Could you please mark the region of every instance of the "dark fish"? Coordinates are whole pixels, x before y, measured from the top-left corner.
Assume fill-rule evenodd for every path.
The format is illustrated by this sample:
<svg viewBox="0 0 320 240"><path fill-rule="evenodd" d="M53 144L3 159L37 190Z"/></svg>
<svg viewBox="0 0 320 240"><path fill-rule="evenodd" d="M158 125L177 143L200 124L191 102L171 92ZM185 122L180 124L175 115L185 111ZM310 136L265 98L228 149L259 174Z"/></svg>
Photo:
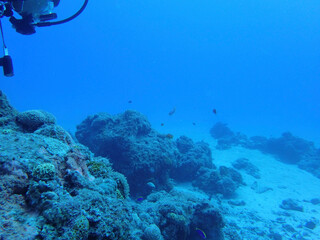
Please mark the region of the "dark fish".
<svg viewBox="0 0 320 240"><path fill-rule="evenodd" d="M202 239L206 239L206 235L204 231L198 228L196 228L196 230L198 234Z"/></svg>
<svg viewBox="0 0 320 240"><path fill-rule="evenodd" d="M139 197L135 200L138 202L141 202L145 199L143 197Z"/></svg>
<svg viewBox="0 0 320 240"><path fill-rule="evenodd" d="M164 123L161 123L161 126L164 126Z"/></svg>
<svg viewBox="0 0 320 240"><path fill-rule="evenodd" d="M168 113L171 117L176 111L176 108L175 107Z"/></svg>
<svg viewBox="0 0 320 240"><path fill-rule="evenodd" d="M132 100L129 100L128 103L131 104L132 102Z"/></svg>
<svg viewBox="0 0 320 240"><path fill-rule="evenodd" d="M216 114L217 114L217 110L215 109L213 109L213 113Z"/></svg>
<svg viewBox="0 0 320 240"><path fill-rule="evenodd" d="M169 139L173 139L174 136L173 135L169 133L169 135L168 133L165 137Z"/></svg>
<svg viewBox="0 0 320 240"><path fill-rule="evenodd" d="M195 122L192 123L195 127L196 123Z"/></svg>

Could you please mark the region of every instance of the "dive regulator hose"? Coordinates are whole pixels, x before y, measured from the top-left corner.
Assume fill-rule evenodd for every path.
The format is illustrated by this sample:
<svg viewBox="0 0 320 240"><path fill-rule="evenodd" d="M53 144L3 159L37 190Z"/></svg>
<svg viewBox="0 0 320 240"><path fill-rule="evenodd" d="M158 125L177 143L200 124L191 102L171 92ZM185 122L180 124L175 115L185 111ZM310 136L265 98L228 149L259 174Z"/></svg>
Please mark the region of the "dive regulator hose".
<svg viewBox="0 0 320 240"><path fill-rule="evenodd" d="M35 26L40 27L45 27L49 26L62 24L70 21L76 18L77 17L83 12L87 5L89 0L85 0L82 6L76 13L69 17L65 19L59 21L51 22L40 22L36 24L35 25Z"/></svg>

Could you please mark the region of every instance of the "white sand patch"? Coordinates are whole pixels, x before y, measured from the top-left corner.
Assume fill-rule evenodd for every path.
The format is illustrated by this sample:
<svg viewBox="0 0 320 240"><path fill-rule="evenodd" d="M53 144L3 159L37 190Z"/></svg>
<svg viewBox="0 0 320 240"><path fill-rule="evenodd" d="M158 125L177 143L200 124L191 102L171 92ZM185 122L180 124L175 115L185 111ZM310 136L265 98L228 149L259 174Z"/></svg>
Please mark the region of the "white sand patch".
<svg viewBox="0 0 320 240"><path fill-rule="evenodd" d="M210 144L213 154L214 162L217 166L223 166L232 167L232 163L239 158L246 158L260 170L261 179L257 179L245 173L245 171L240 170L241 173L247 186L240 187L237 191L237 199L246 201L246 205L242 207L228 206L233 220L245 227L246 224L261 225L261 222L267 223L269 228L271 223L277 224L281 227L277 231L286 239L291 239L288 234L282 231L281 225L287 223L293 226L296 231L301 231L301 235L305 235L305 239L320 239L320 229L319 222L317 227L311 231L310 229L303 227L307 221L313 218L320 219L320 205L314 205L306 201L315 198L320 198L320 180L309 173L300 169L295 165L290 165L282 163L270 155L266 155L256 150L251 150L240 147L236 147L226 150L215 150L215 141L211 141ZM298 200L299 204L305 208L303 212L288 210L282 210L279 206L283 200L290 198ZM255 189L250 188L253 184L257 185ZM288 216L283 216L283 214L288 214ZM252 220L256 217L259 219Z"/></svg>

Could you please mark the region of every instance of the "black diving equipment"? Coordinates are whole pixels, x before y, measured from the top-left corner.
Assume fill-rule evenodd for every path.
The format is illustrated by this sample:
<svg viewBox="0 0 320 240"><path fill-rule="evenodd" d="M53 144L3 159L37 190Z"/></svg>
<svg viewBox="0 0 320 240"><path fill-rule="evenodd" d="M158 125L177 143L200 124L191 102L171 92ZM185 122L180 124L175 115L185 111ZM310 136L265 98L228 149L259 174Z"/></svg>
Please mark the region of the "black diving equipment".
<svg viewBox="0 0 320 240"><path fill-rule="evenodd" d="M2 40L3 46L4 55L1 59L0 57L0 66L4 67L3 68L3 70L4 76L9 77L13 76L14 75L13 68L12 60L10 56L9 57L8 48L6 46L4 38L2 24L0 19L0 28Z"/></svg>
<svg viewBox="0 0 320 240"><path fill-rule="evenodd" d="M9 20L17 32L25 35L29 35L35 33L35 27L43 27L61 24L68 22L74 19L82 13L88 4L88 0L84 0L83 4L79 10L71 16L65 19L57 21L50 21L57 18L57 14L53 13L53 9L59 5L60 0L0 0L0 2L6 3L6 10L11 8L11 12L16 12L23 18L18 19L11 14Z"/></svg>
<svg viewBox="0 0 320 240"><path fill-rule="evenodd" d="M36 32L35 27L44 27L62 24L70 21L76 18L83 12L87 5L89 0L84 0L83 4L79 10L71 16L62 20L52 21L57 18L57 14L53 12L54 8L58 6L61 0L0 0L0 18L5 17L9 17L9 20L17 32L26 35L34 34ZM3 68L4 74L6 76L13 76L13 69L12 60L8 53L8 50L5 44L2 26L0 19L1 34L3 44L4 56L0 60L0 64ZM18 13L20 16L20 18L16 18L13 13Z"/></svg>
<svg viewBox="0 0 320 240"><path fill-rule="evenodd" d="M9 77L13 76L14 75L13 68L12 58L8 55L4 55L1 59L0 57L0 66L4 67L3 68L3 70L4 76Z"/></svg>

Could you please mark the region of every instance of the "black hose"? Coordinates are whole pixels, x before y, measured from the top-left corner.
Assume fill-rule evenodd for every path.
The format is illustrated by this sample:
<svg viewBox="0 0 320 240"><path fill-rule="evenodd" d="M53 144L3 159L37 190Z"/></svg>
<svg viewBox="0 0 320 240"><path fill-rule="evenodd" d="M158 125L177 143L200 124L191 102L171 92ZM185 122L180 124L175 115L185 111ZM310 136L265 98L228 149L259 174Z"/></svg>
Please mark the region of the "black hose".
<svg viewBox="0 0 320 240"><path fill-rule="evenodd" d="M52 22L40 22L36 24L35 25L39 27L44 27L49 26L62 24L70 21L74 19L82 13L86 7L88 3L88 0L85 0L84 3L80 9L73 15L63 20Z"/></svg>
<svg viewBox="0 0 320 240"><path fill-rule="evenodd" d="M4 52L6 48L7 50L7 47L5 43L3 31L2 23L1 22L1 18L0 21L0 27L2 40Z"/></svg>

